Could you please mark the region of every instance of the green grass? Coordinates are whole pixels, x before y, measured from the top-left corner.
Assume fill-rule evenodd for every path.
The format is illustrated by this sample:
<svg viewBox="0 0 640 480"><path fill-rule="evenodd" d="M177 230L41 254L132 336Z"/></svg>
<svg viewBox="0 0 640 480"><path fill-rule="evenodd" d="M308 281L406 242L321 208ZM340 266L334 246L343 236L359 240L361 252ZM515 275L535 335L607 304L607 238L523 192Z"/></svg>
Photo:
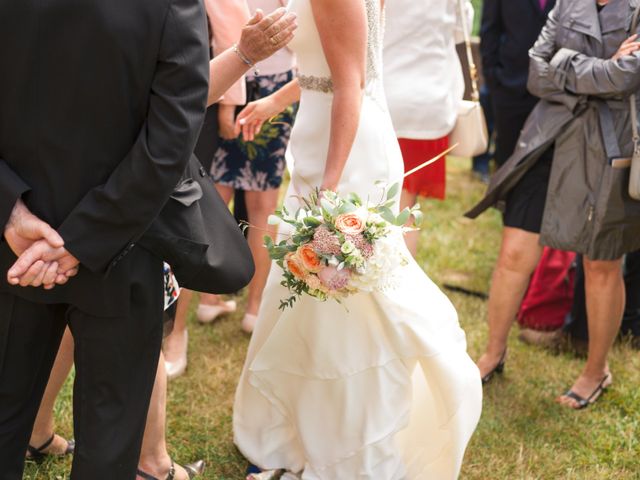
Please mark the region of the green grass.
<svg viewBox="0 0 640 480"><path fill-rule="evenodd" d="M610 361L616 382L613 389L594 407L580 412L569 411L555 404L553 398L566 389L580 370L582 361L567 355L556 355L519 343L515 330L509 344L510 354L505 375L485 389L484 413L477 431L468 449L461 480L640 480L640 355L626 346L617 346ZM232 444L231 411L234 391L248 341L239 328L240 312L211 326L202 326L190 319L190 363L187 375L169 384L168 441L172 456L179 462L186 462L203 457L209 463L205 479L238 480L243 478L245 463ZM462 218L461 213L482 195L485 187L470 178L468 161L454 160L448 163L448 200L444 202L428 201L423 204L427 222L422 233L419 262L436 282L459 284L476 290L487 291L491 272L499 244L500 218L496 212L490 212L473 222ZM450 294L468 336L470 353L474 358L478 356L486 339L486 302L460 294ZM63 479L70 463L59 461L27 467L25 479ZM66 386L57 408L60 434L70 435L70 385Z"/></svg>

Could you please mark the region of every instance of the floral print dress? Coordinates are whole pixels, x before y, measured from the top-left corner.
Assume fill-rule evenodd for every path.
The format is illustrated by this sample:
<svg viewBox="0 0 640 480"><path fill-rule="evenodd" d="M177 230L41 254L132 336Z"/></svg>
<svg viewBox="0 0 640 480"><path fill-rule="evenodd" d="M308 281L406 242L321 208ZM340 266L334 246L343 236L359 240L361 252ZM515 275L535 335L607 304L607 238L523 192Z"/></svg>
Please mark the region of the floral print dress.
<svg viewBox="0 0 640 480"><path fill-rule="evenodd" d="M265 191L279 188L282 182L286 164L285 155L291 130L295 117L296 108L291 106L270 121L265 123L253 142L245 142L240 138L222 141L214 157L211 172L214 182L237 190L250 191ZM247 79L247 101L251 102L265 97L277 91L293 79L293 70L281 74L257 76Z"/></svg>

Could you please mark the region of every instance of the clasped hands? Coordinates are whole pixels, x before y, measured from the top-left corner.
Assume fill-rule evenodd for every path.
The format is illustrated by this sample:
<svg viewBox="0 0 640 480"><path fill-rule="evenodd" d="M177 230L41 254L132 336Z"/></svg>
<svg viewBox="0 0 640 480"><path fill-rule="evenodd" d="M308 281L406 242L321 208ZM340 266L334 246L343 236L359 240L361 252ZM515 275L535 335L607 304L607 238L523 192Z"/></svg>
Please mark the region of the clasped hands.
<svg viewBox="0 0 640 480"><path fill-rule="evenodd" d="M7 273L7 281L12 285L26 287L42 287L48 290L65 283L78 272L79 261L64 248L64 242L61 236L48 224L30 212L22 200L18 200L4 229L4 237L7 243L18 259Z"/></svg>

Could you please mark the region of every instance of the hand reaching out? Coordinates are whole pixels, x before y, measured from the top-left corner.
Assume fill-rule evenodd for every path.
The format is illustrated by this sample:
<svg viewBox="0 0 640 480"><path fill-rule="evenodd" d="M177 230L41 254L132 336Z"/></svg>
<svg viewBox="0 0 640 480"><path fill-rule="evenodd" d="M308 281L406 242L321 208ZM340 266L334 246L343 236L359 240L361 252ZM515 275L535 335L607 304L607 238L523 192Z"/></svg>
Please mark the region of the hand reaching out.
<svg viewBox="0 0 640 480"><path fill-rule="evenodd" d="M287 12L286 8L279 8L269 15L265 17L262 11L258 9L254 16L242 30L241 38L238 44L239 49L245 57L255 64L269 57L289 43L293 37L297 26L295 14Z"/></svg>

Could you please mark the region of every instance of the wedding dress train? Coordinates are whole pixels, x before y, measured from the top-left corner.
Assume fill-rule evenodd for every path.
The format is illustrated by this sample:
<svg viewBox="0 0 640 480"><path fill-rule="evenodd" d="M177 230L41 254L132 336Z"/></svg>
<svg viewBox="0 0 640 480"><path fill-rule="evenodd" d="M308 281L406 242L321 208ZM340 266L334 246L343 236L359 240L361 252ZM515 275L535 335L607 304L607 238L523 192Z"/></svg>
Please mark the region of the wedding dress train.
<svg viewBox="0 0 640 480"><path fill-rule="evenodd" d="M264 469L284 469L296 473L304 480L406 479L445 480L457 478L468 442L477 424L481 412L482 394L479 372L466 352L466 341L453 305L412 259L403 269L398 286L383 293L361 293L348 298L343 305L303 297L290 309L279 311L280 300L289 293L280 284L282 271L275 265L270 275L236 395L233 423L236 445L249 460ZM332 100L330 73L308 0L292 0L289 8L298 14L299 30L292 46L298 57L299 79L303 93L289 148L295 164L285 202L292 212L299 206L296 196L307 195L321 183L329 141ZM367 82L358 132L338 190L343 193L358 192L363 198L380 199L379 180L389 184L402 181L403 162L382 91L380 71L382 24L378 0L366 0L369 26Z"/></svg>

